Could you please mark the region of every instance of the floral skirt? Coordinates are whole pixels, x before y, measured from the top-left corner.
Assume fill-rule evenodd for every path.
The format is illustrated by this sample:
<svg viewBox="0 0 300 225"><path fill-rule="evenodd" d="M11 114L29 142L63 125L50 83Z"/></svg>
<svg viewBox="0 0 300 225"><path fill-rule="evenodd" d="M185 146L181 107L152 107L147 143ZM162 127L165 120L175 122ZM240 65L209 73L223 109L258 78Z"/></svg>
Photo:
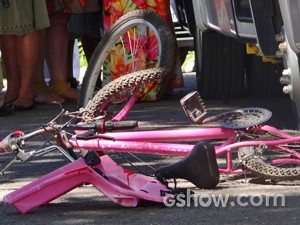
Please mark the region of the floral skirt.
<svg viewBox="0 0 300 225"><path fill-rule="evenodd" d="M95 12L101 9L99 4L103 4L101 0L46 0L48 11L50 14L54 12L62 11L66 13L71 13L75 14L80 13L78 14L89 12Z"/></svg>
<svg viewBox="0 0 300 225"><path fill-rule="evenodd" d="M170 4L169 0L108 0L104 0L104 30L108 31L113 23L126 13L135 10L143 9L147 9L152 10L164 18L168 23L170 27L174 31L172 19L170 11ZM176 60L179 64L175 63L175 68L171 75L175 78L168 84L161 81L156 82L147 84L140 88L141 89L139 97L139 101L153 101L157 100L163 96L158 95L161 88L169 89L183 86L183 78L181 73L179 60ZM130 52L125 54L121 48L120 52L114 52L110 54L110 59L109 66L105 67L109 69L109 71L105 71L105 76L109 76L113 80L125 73L120 69L123 65L120 64L123 62L117 60L118 55L127 55L130 57ZM139 52L136 58L146 60L144 59L148 57L143 57L143 52ZM146 67L140 62L134 64L140 65L140 70ZM151 56L152 60L155 57L159 57L158 52L152 49L152 52L156 52L156 56ZM152 43L150 48L158 48L158 44L154 45ZM151 38L151 34L147 37L150 42Z"/></svg>

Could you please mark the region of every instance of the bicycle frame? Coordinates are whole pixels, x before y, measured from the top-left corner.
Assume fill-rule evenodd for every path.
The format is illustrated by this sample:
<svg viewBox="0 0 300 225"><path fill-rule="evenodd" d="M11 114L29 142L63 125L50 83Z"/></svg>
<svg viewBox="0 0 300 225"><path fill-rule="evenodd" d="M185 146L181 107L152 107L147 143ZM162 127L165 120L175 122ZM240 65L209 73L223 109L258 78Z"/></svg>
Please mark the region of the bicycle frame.
<svg viewBox="0 0 300 225"><path fill-rule="evenodd" d="M167 142L211 140L217 140L221 139L226 140L220 145L215 145L216 156L219 157L225 155L226 163L226 168L219 168L219 172L226 174L236 174L243 173L243 170L233 168L233 151L241 147L250 146L258 146L263 145L274 146L300 141L300 137L293 137L273 127L265 125L259 129L262 131L271 132L283 138L279 140L265 141L267 140L242 141L238 142L239 132L231 129L217 127L184 129L177 129L158 131L144 131L122 132L106 133L115 139L113 140L106 140L98 138L90 140L78 140L75 135L69 140L75 150L88 149L107 152L111 151L118 152L125 152L151 154L181 156L185 156L189 154L194 145L193 144L169 143ZM288 152L299 156L299 158L294 160L296 164L300 164L300 154L293 150L281 148L281 152ZM273 163L283 163L287 161L290 163L291 159L280 159Z"/></svg>

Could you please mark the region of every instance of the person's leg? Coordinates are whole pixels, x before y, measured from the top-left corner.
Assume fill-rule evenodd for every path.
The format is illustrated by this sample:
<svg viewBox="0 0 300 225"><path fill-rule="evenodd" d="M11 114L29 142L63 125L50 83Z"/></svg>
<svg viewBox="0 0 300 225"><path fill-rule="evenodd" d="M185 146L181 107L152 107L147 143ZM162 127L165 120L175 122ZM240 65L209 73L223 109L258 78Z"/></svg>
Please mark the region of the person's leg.
<svg viewBox="0 0 300 225"><path fill-rule="evenodd" d="M12 35L3 35L1 38L1 46L2 56L6 73L7 77L7 88L6 93L4 97L3 103L6 104L4 103L10 102L16 99L19 95L19 91L21 83L21 80L19 76L19 70L17 65L17 61L16 40L16 36Z"/></svg>
<svg viewBox="0 0 300 225"><path fill-rule="evenodd" d="M64 99L58 96L51 94L47 85L45 81L44 70L44 63L46 51L46 47L45 43L46 37L46 29L43 29L38 31L39 41L39 45L38 62L36 75L34 79L34 85L35 101L40 104L45 104L43 103L49 104L60 103L60 104L64 102Z"/></svg>
<svg viewBox="0 0 300 225"><path fill-rule="evenodd" d="M46 57L52 79L57 80L57 81L62 80L62 81L66 79L67 69L67 51L68 47L67 24L69 15L64 13L54 13L50 15L51 28L47 28L46 45Z"/></svg>
<svg viewBox="0 0 300 225"><path fill-rule="evenodd" d="M69 15L64 13L54 13L50 15L51 27L47 29L46 51L46 55L47 63L49 68L51 79L51 84L53 93L58 95L66 99L75 100L79 100L79 92L76 90L69 87L68 80L68 39L67 26Z"/></svg>
<svg viewBox="0 0 300 225"><path fill-rule="evenodd" d="M16 42L17 66L19 69L19 74L21 81L21 85L19 91L19 97L14 103L15 106L30 107L34 104L34 99L33 82L35 75L37 71L38 53L39 49L38 40L38 36L37 32L32 32L25 35L16 37Z"/></svg>
<svg viewBox="0 0 300 225"><path fill-rule="evenodd" d="M32 86L37 64L38 43L38 37L36 32L32 32L25 35L20 36L8 35L2 35L2 51L5 68L7 76L7 90L6 94L4 98L4 104L13 101L14 105L24 107L31 107L34 102L34 96Z"/></svg>

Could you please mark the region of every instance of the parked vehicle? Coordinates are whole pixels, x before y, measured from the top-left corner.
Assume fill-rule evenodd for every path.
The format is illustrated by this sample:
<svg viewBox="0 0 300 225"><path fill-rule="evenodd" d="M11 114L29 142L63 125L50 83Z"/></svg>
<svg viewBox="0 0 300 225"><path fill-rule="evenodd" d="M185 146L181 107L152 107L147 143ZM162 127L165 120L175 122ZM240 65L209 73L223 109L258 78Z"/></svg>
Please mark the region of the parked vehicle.
<svg viewBox="0 0 300 225"><path fill-rule="evenodd" d="M201 0L174 0L176 4L178 19L182 27L189 30L194 39L194 45L196 56L196 66L198 90L204 98L231 98L240 97L246 94L257 97L271 97L289 94L296 108L298 118L300 118L300 84L298 55L300 51L300 31L297 27L300 13L300 0L294 0Z"/></svg>

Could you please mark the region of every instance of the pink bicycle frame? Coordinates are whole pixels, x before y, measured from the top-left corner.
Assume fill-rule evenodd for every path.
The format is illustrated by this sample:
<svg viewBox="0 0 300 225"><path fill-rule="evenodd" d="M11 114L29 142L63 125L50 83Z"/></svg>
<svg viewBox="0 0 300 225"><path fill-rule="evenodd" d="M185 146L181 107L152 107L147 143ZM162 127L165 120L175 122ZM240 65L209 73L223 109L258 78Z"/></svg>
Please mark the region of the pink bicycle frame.
<svg viewBox="0 0 300 225"><path fill-rule="evenodd" d="M167 142L190 141L213 140L221 139L225 140L221 145L215 146L216 156L219 157L225 154L226 164L225 168L219 168L220 173L231 174L238 174L244 172L240 169L233 169L233 161L232 152L240 147L251 146L258 146L264 144L271 146L290 143L294 141L300 141L300 137L294 137L282 132L275 128L270 126L262 126L261 130L274 133L282 137L283 139L271 141L261 140L236 142L237 140L238 133L231 129L217 127L203 128L180 129L176 130L150 131L140 131L120 132L108 133L106 134L116 139L114 141L97 138L89 140L78 140L75 135L69 140L75 150L88 149L107 152L111 151L120 152L125 152L162 155L185 156L189 154L194 145L193 144L167 143ZM299 155L295 150L281 148L281 152L288 152ZM291 162L291 159L283 159L275 162L278 163L282 163L288 160ZM294 161L298 164L300 164L300 157Z"/></svg>

